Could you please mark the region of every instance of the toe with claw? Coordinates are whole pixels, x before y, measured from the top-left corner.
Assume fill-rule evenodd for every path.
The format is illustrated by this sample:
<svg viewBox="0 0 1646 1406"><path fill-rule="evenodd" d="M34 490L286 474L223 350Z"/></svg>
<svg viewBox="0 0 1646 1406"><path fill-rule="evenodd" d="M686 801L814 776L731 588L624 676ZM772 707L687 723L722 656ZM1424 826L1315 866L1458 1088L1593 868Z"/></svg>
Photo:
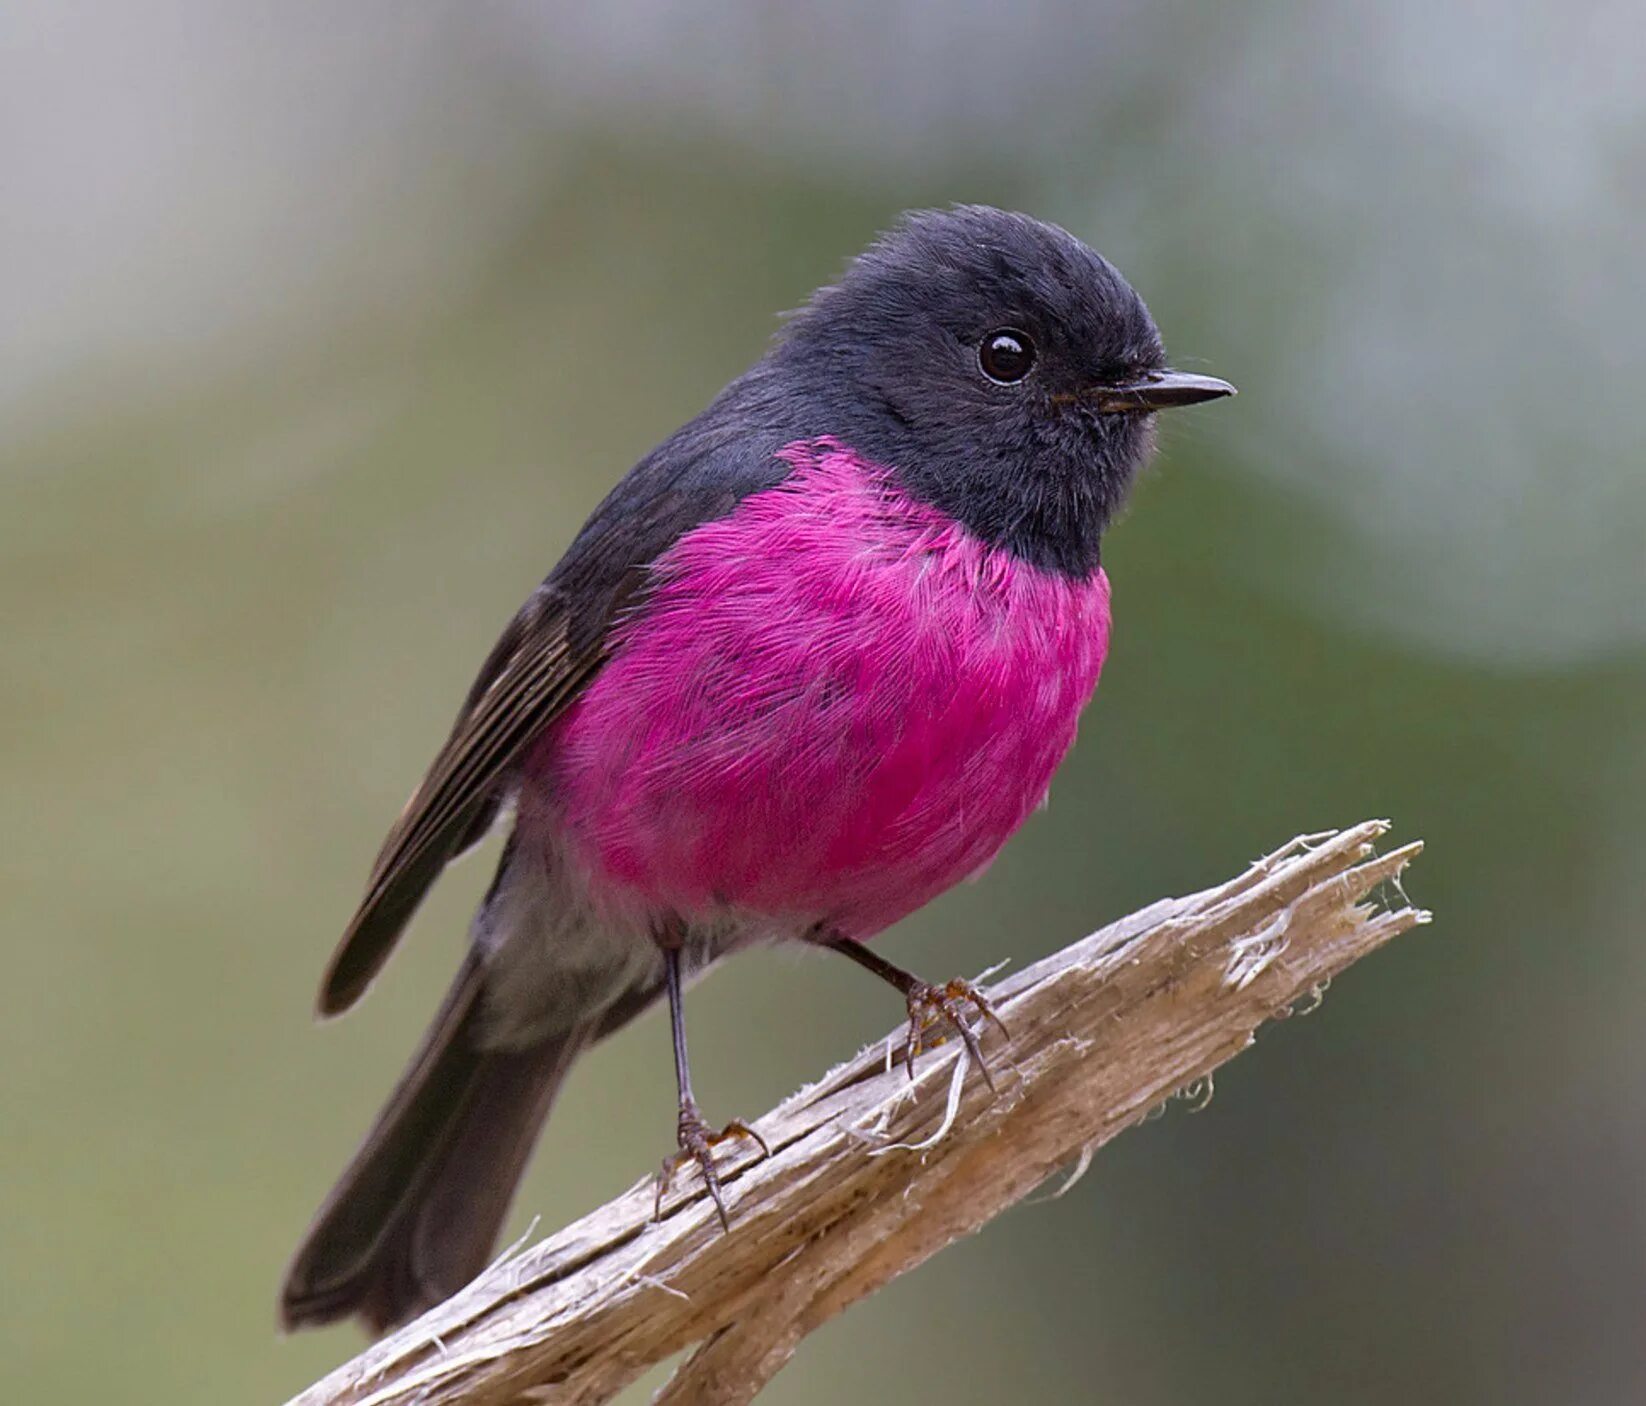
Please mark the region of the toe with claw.
<svg viewBox="0 0 1646 1406"><path fill-rule="evenodd" d="M759 1133L744 1120L734 1119L717 1132L703 1119L695 1104L681 1106L677 1132L678 1150L664 1161L657 1178L654 1205L654 1219L661 1219L663 1198L675 1174L689 1161L694 1161L701 1171L705 1186L715 1205L723 1230L730 1230L729 1220L714 1152L719 1145L737 1137L755 1142L764 1157L771 1156L770 1147Z"/></svg>
<svg viewBox="0 0 1646 1406"><path fill-rule="evenodd" d="M997 1028L1003 1036L1008 1034L1006 1027L990 1002L971 982L956 978L942 985L917 981L906 994L909 1028L905 1057L909 1077L914 1078L916 1056L924 1049L924 1038L934 1026L944 1025L958 1035L990 1090L995 1092L995 1085L983 1056L978 1036L966 1022L967 1007L974 1009Z"/></svg>

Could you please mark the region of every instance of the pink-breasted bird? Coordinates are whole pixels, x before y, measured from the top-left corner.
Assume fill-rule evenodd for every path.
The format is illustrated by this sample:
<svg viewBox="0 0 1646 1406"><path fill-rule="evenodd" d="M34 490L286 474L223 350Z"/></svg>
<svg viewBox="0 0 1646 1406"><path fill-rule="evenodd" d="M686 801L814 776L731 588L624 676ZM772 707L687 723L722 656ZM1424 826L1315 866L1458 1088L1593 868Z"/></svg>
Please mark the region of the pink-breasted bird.
<svg viewBox="0 0 1646 1406"><path fill-rule="evenodd" d="M1107 261L1065 231L1019 214L965 207L908 216L787 322L764 356L616 485L487 657L446 742L388 838L322 983L320 1011L338 1013L360 998L441 869L510 812L514 823L454 984L395 1092L313 1223L288 1272L280 1306L289 1327L355 1314L380 1331L451 1295L484 1267L555 1092L579 1052L668 996L680 1099L677 1159L695 1158L724 1218L712 1133L691 1093L682 1014L683 982L726 954L759 942L805 942L841 951L898 988L909 1007L912 1053L926 1024L944 1020L977 1052L967 1013L988 1005L967 983L926 984L867 948L867 940L986 865L1044 796L1100 674L1110 633L1110 585L1100 565L1100 538L1152 447L1154 412L1233 393L1226 382L1171 370L1145 304Z"/></svg>

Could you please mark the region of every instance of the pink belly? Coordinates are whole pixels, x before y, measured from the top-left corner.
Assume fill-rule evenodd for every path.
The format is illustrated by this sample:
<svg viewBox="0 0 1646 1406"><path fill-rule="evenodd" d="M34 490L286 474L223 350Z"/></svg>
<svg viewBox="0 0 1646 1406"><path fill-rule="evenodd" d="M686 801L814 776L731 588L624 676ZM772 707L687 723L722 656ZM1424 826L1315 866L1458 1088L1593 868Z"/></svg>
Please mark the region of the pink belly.
<svg viewBox="0 0 1646 1406"><path fill-rule="evenodd" d="M591 896L615 909L698 917L730 910L793 923L820 922L866 938L983 867L1043 797L1097 681L1109 639L1109 586L1101 569L1082 581L1047 574L985 547L935 511L906 499L881 471L830 439L785 449L797 472L782 485L746 499L731 516L691 531L660 562L657 587L586 694L539 742L529 758L520 811L526 826L552 824L559 848L587 874Z"/></svg>

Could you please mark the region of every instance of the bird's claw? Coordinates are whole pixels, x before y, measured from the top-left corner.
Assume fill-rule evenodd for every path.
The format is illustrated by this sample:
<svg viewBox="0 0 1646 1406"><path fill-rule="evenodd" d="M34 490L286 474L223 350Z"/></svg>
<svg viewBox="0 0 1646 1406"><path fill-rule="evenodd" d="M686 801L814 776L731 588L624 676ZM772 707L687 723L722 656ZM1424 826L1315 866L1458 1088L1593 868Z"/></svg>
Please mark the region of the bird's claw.
<svg viewBox="0 0 1646 1406"><path fill-rule="evenodd" d="M713 1149L732 1138L745 1138L757 1144L763 1156L771 1157L771 1149L763 1137L744 1120L733 1119L717 1132L704 1120L695 1104L682 1104L677 1129L678 1150L663 1161L656 1183L654 1203L654 1220L661 1220L663 1197L676 1173L688 1160L695 1161L701 1171L705 1186L715 1205L723 1230L729 1231L730 1225Z"/></svg>
<svg viewBox="0 0 1646 1406"><path fill-rule="evenodd" d="M909 990L906 997L909 1019L905 1061L909 1077L914 1078L916 1056L924 1049L924 1036L935 1025L944 1024L954 1031L964 1043L968 1056L976 1066L991 1091L995 1092L995 1086L982 1052L979 1038L965 1021L965 1008L969 1005L995 1026L1003 1036L1009 1036L1006 1026L990 1002L971 982L957 978L940 985L920 981Z"/></svg>

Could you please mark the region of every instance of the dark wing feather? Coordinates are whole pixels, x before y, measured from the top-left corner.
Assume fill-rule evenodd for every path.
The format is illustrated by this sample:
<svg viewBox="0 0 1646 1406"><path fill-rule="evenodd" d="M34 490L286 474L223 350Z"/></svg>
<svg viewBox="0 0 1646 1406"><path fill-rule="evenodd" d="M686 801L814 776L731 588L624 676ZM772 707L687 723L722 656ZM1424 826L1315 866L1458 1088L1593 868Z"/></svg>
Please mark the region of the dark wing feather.
<svg viewBox="0 0 1646 1406"><path fill-rule="evenodd" d="M365 896L339 943L322 983L319 1009L331 1015L353 1005L382 966L403 927L447 862L482 836L501 803L505 775L531 740L567 706L603 659L603 639L575 648L569 640L566 612L543 590L516 616L483 669L449 737L388 836L374 864Z"/></svg>
<svg viewBox="0 0 1646 1406"><path fill-rule="evenodd" d="M761 364L727 388L709 409L642 460L608 495L573 541L565 556L506 630L481 670L449 737L388 837L372 869L367 892L328 966L318 1004L323 1015L342 1011L357 1000L382 965L425 893L450 860L483 837L506 799L520 755L591 679L606 657L614 624L642 604L650 567L686 530L732 511L742 498L784 480L791 466L774 456L781 445L806 432L768 366Z"/></svg>

